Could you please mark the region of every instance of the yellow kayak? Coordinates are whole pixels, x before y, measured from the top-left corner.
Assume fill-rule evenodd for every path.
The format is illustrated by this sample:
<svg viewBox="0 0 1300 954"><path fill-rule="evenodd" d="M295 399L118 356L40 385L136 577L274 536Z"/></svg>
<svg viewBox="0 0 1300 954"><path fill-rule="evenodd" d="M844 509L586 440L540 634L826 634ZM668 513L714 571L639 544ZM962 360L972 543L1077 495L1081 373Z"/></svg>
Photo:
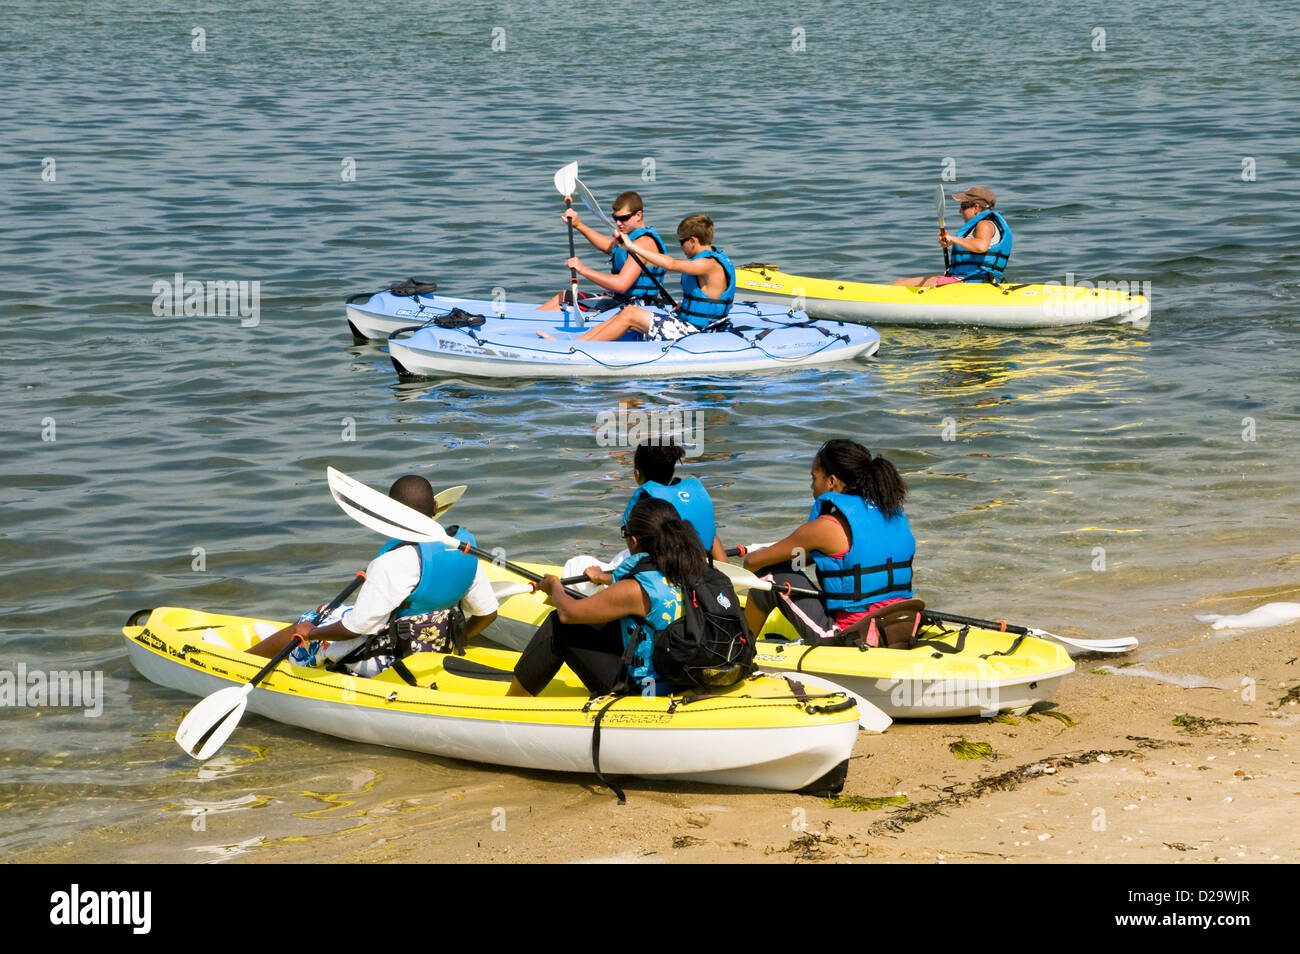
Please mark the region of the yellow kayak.
<svg viewBox="0 0 1300 954"><path fill-rule="evenodd" d="M894 719L930 719L1024 711L1051 698L1076 665L1063 647L1049 640L969 627L923 626L918 635L919 645L910 649L809 646L797 642L797 636L781 613L770 614L760 635L756 661L763 670L802 672L824 677L865 699ZM521 648L529 633L553 610L540 593L525 593L504 598L499 615L520 625L505 628L495 624L486 636ZM501 567L483 563L492 580L518 582L520 578ZM519 564L538 574L561 574L558 567L536 564Z"/></svg>
<svg viewBox="0 0 1300 954"><path fill-rule="evenodd" d="M1144 328L1150 324L1150 302L1135 282L1076 282L1071 274L1064 283L1026 284L951 283L928 289L807 277L783 273L777 265L749 264L736 269L736 299L779 303L808 313L812 318L874 324L939 325L975 325L999 328L1059 327L1098 322L1114 322Z"/></svg>
<svg viewBox="0 0 1300 954"><path fill-rule="evenodd" d="M705 695L591 697L567 667L538 697L508 697L504 694L518 654L504 649L470 648L464 657L421 652L403 660L419 684L411 687L390 670L370 679L282 662L249 695L248 709L271 719L345 739L485 763L533 769L592 773L593 737L599 718L599 770L607 773L782 790L836 790L842 783L858 730L858 710L846 695L810 686L798 691L787 680L763 676ZM134 668L151 681L198 697L248 682L268 661L245 651L284 623L166 606L135 614L122 630Z"/></svg>

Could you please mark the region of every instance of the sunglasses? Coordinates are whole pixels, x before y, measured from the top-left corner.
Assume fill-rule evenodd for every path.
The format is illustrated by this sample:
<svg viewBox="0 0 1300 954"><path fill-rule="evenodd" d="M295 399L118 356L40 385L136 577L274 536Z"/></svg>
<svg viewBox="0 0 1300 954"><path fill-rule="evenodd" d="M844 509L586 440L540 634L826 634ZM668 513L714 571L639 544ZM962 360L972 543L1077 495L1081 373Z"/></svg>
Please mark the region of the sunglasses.
<svg viewBox="0 0 1300 954"><path fill-rule="evenodd" d="M684 238L679 237L677 240L680 247L684 247L687 242L691 240L694 236L688 236Z"/></svg>
<svg viewBox="0 0 1300 954"><path fill-rule="evenodd" d="M612 217L616 222L621 223L625 222L629 220L640 213L634 212L623 215L620 215L612 213Z"/></svg>

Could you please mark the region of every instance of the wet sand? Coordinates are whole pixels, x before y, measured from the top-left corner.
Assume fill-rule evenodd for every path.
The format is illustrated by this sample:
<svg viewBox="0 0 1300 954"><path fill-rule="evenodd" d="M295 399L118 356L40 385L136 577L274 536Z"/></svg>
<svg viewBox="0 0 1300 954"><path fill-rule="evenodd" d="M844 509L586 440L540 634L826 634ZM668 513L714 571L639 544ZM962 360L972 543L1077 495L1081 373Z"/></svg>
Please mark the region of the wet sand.
<svg viewBox="0 0 1300 954"><path fill-rule="evenodd" d="M1203 623L1173 624L1187 635L1167 638L1127 656L1082 656L1054 702L1026 716L895 724L884 736L861 734L840 799L626 779L628 804L622 806L592 778L496 769L348 745L305 733L282 744L320 744L320 770L297 790L250 791L246 788L196 788L203 796L124 824L88 831L61 845L46 845L10 855L10 861L467 862L997 862L1296 863L1300 855L1293 833L1300 829L1300 749L1292 740L1300 712L1300 625L1208 635ZM427 783L430 761L449 768L458 784L431 796ZM958 759L949 748L959 740L989 747L984 757ZM1263 602L1254 595L1238 599L1240 611ZM271 736L286 730L265 723Z"/></svg>

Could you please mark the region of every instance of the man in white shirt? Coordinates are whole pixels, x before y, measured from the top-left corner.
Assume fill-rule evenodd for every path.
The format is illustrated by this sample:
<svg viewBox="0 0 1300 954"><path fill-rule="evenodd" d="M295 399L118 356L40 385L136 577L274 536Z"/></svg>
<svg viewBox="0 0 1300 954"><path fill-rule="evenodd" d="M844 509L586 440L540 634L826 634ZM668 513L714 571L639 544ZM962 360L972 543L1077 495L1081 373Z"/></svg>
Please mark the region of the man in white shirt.
<svg viewBox="0 0 1300 954"><path fill-rule="evenodd" d="M499 605L485 572L475 558L439 544L408 545L392 540L368 566L354 605L335 621L319 625L301 620L264 639L249 650L254 655L272 657L297 634L308 644L319 641L322 658L337 662L363 646L370 637L385 631L396 610L397 617L458 606L466 619L465 641L479 634L496 618ZM422 476L406 475L393 484L388 496L432 518L437 509L432 488ZM358 675L372 676L388 664L377 665L369 658L348 667ZM460 530L459 535L469 537L468 531Z"/></svg>

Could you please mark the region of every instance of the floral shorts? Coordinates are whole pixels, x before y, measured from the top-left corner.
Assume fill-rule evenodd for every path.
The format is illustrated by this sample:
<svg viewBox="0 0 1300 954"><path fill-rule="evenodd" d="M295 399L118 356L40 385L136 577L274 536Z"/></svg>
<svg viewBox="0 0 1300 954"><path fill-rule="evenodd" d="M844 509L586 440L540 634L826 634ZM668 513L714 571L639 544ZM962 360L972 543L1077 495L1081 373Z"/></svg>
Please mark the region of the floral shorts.
<svg viewBox="0 0 1300 954"><path fill-rule="evenodd" d="M649 327L645 335L645 340L651 341L662 340L677 340L698 330L695 326L686 321L671 315L661 314L654 314L651 319Z"/></svg>

